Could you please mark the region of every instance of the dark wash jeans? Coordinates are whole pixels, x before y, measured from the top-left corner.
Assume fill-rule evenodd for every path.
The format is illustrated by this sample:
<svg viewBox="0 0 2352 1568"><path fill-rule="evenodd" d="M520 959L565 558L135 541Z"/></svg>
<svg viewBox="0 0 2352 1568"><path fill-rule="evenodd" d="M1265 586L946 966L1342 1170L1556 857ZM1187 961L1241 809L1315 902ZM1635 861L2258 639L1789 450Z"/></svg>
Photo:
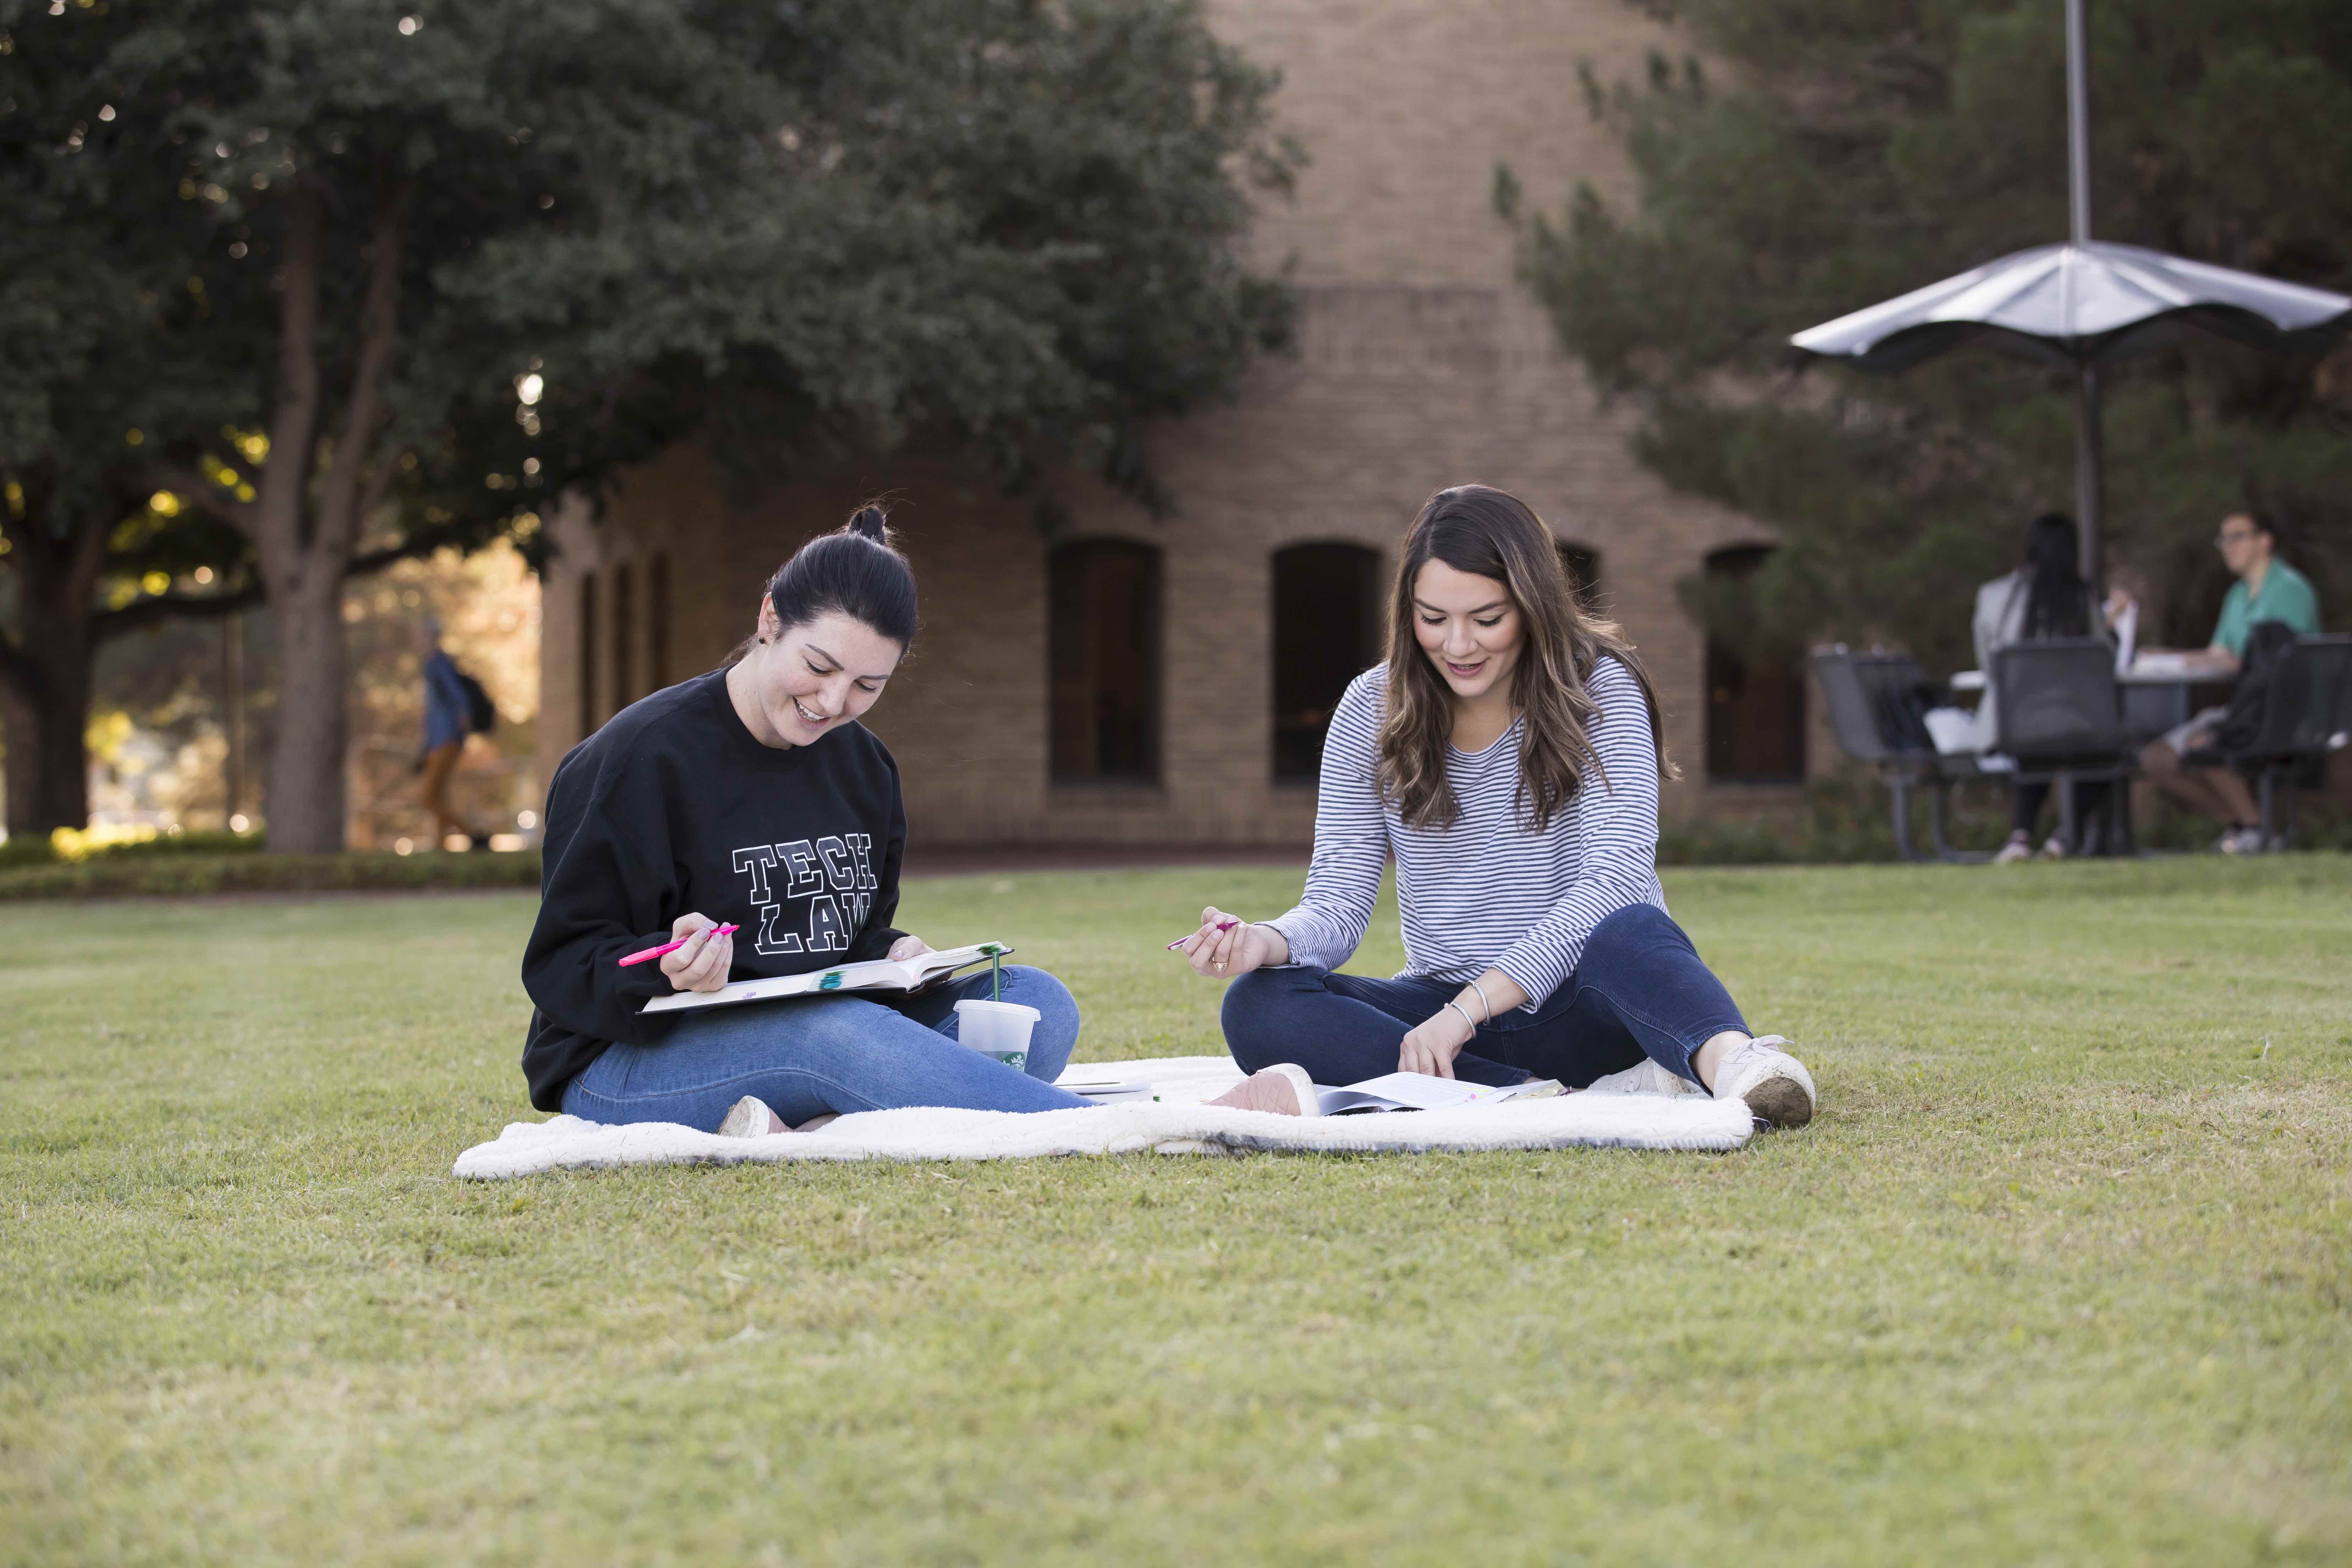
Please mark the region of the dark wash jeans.
<svg viewBox="0 0 2352 1568"><path fill-rule="evenodd" d="M1682 1078L1697 1082L1689 1062L1697 1047L1723 1031L1748 1032L1739 1011L1679 927L1655 905L1635 904L1610 914L1592 931L1574 973L1531 1013L1516 1009L1480 1027L1453 1064L1458 1079L1496 1086L1547 1077L1576 1089L1649 1058ZM1299 1064L1319 1085L1343 1085L1398 1071L1402 1038L1464 988L1450 983L1414 978L1381 979L1338 973L1310 964L1256 970L1234 981L1223 1001L1222 1022L1230 1052L1248 1072L1283 1062Z"/></svg>

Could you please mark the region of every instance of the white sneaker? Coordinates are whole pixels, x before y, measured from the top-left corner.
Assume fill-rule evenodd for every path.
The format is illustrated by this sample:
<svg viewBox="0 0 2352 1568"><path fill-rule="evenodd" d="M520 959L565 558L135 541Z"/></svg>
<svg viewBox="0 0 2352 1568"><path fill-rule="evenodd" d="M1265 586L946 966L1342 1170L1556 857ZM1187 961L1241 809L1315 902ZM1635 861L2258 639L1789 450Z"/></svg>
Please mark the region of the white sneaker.
<svg viewBox="0 0 2352 1568"><path fill-rule="evenodd" d="M2068 850L2063 841L2055 834L2046 839L2040 852L2041 858L2055 860L2068 858Z"/></svg>
<svg viewBox="0 0 2352 1568"><path fill-rule="evenodd" d="M2033 850L2029 839L2012 837L1994 856L1992 863L1998 865L2014 864L2032 858Z"/></svg>
<svg viewBox="0 0 2352 1568"><path fill-rule="evenodd" d="M1717 1069L1715 1099L1737 1098L1746 1101L1753 1117L1776 1128L1793 1128L1805 1126L1812 1119L1817 1102L1815 1086L1807 1068L1782 1047L1789 1043L1783 1037L1759 1037L1727 1052Z"/></svg>
<svg viewBox="0 0 2352 1568"><path fill-rule="evenodd" d="M1704 1093L1698 1086L1662 1067L1653 1059L1645 1058L1629 1069L1603 1076L1580 1091L1587 1094L1642 1094L1671 1097Z"/></svg>
<svg viewBox="0 0 2352 1568"><path fill-rule="evenodd" d="M1279 1064L1259 1071L1207 1103L1211 1105L1307 1117L1321 1116L1321 1104L1315 1086L1306 1069L1294 1064Z"/></svg>
<svg viewBox="0 0 2352 1568"><path fill-rule="evenodd" d="M753 1096L744 1096L733 1105L716 1131L720 1137L751 1138L767 1136L780 1125L780 1121L763 1101Z"/></svg>

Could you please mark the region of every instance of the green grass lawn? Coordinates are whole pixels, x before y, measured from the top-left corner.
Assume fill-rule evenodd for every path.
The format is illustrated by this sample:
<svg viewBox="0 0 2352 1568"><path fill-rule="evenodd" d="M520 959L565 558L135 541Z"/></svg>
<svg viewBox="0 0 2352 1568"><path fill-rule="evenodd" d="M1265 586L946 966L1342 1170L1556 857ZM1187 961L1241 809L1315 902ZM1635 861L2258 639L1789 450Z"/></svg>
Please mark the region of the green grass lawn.
<svg viewBox="0 0 2352 1568"><path fill-rule="evenodd" d="M1678 872L1671 902L1759 1027L1791 1035L1825 1090L1819 1121L1726 1157L1618 1152L639 1170L477 1185L449 1179L453 1156L527 1111L515 1063L526 1010L515 969L532 900L509 895L35 906L0 914L0 1563L2347 1563L2352 1537L2352 858L2093 866ZM1261 868L941 879L910 886L902 922L940 942L999 935L1067 978L1088 1014L1082 1058L1213 1050L1215 993L1160 950L1205 900L1275 913L1299 873ZM1397 962L1392 916L1359 966Z"/></svg>

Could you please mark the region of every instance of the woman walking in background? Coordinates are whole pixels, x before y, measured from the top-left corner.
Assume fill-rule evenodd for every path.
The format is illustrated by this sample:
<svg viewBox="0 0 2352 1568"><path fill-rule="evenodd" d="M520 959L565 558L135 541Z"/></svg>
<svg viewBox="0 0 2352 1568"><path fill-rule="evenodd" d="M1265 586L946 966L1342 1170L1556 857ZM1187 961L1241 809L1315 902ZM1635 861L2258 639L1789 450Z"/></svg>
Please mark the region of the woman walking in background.
<svg viewBox="0 0 2352 1568"><path fill-rule="evenodd" d="M455 663L440 646L442 625L436 616L425 616L416 626L413 642L422 663L425 689L424 737L417 765L422 777L421 802L434 823L433 847L446 849L452 836L464 836L469 848L487 849L487 838L465 821L451 797L453 777L471 730L469 697Z"/></svg>
<svg viewBox="0 0 2352 1568"><path fill-rule="evenodd" d="M1984 584L1978 589L1972 627L1978 668L1987 673L1989 682L1977 711L1978 750L1991 753L1998 736L1997 693L1990 679L1996 650L2024 640L2089 636L2094 618L2089 586L2079 574L2077 533L2072 518L2052 511L2037 517L2028 528L2022 563L2011 573ZM2045 782L2012 782L2012 834L1994 858L1999 865L2018 862L2033 855L2032 837L2053 786ZM2107 803L2112 785L2099 780L2076 784L2077 821L2095 820ZM2042 846L2042 855L2054 859L2079 851L2079 845L2067 845L2053 832ZM2106 607L2105 620L2116 620L2130 603L2118 588Z"/></svg>
<svg viewBox="0 0 2352 1568"><path fill-rule="evenodd" d="M1745 1100L1753 1115L1775 1126L1802 1126L1816 1108L1812 1079L1779 1037L1753 1037L1732 999L1667 913L1654 867L1660 783L1668 773L1654 695L1632 647L1580 605L1546 525L1517 498L1475 484L1438 492L1404 539L1391 599L1386 662L1353 680L1335 710L1324 748L1312 861L1302 902L1272 921L1242 923L1212 906L1183 947L1196 973L1231 979L1222 1016L1230 1052L1245 1069L1296 1061L1319 1083L1339 1085L1403 1069L1497 1085L1549 1077L1573 1088L1651 1062L1650 1088ZM1369 927L1384 862L1394 858L1407 969L1391 980L1338 974Z"/></svg>

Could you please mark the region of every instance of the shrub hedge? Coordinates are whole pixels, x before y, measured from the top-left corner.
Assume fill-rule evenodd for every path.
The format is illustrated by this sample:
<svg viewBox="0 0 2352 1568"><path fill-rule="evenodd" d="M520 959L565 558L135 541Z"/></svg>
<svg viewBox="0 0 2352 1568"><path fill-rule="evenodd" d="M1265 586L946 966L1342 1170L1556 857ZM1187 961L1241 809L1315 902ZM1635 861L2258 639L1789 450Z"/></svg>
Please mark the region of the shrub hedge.
<svg viewBox="0 0 2352 1568"><path fill-rule="evenodd" d="M227 852L107 853L78 862L53 861L0 870L0 900L260 892L382 891L539 887L541 863L539 852L400 855L378 852L303 855L264 855L240 849Z"/></svg>
<svg viewBox="0 0 2352 1568"><path fill-rule="evenodd" d="M540 853L426 853L404 857L378 851L301 856L262 855L260 836L191 832L96 850L80 861L60 861L44 840L0 844L0 900L247 892L374 891L538 887L541 874ZM1665 866L1861 863L1897 859L1886 792L1869 779L1840 778L1809 784L1800 801L1751 819L1718 817L1665 824L1657 858ZM1958 847L1988 851L2000 845L2009 828L2009 791L1996 780L1967 785L1956 795L1950 834ZM2135 825L2142 848L2191 850L2205 847L2216 828L2205 821L2162 810ZM2302 812L2299 848L2352 852L2352 814L2310 800ZM1915 805L1914 843L1924 850L1928 841L1924 805Z"/></svg>

